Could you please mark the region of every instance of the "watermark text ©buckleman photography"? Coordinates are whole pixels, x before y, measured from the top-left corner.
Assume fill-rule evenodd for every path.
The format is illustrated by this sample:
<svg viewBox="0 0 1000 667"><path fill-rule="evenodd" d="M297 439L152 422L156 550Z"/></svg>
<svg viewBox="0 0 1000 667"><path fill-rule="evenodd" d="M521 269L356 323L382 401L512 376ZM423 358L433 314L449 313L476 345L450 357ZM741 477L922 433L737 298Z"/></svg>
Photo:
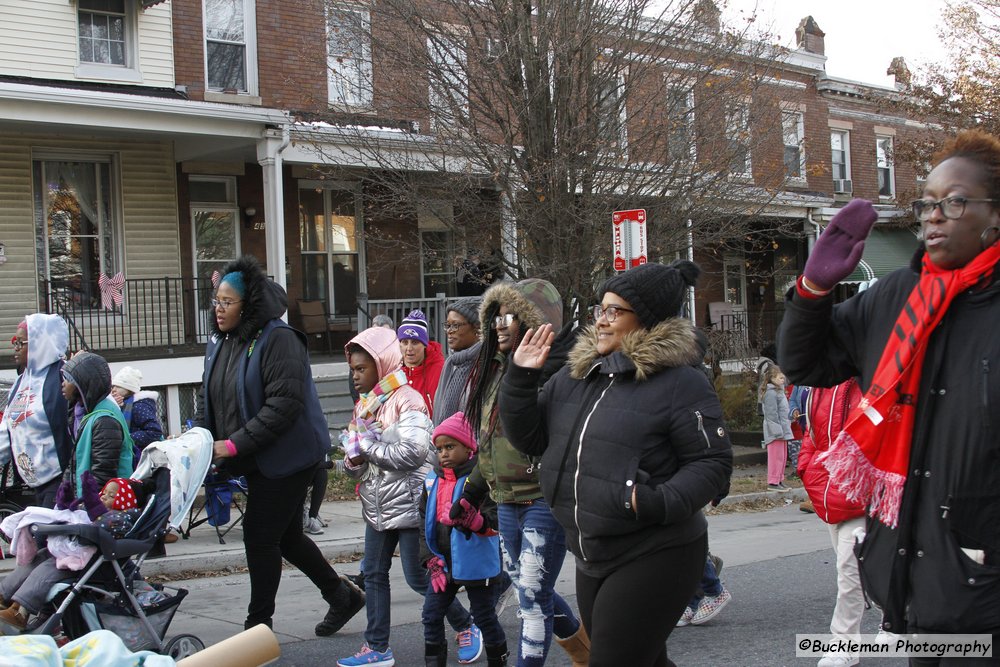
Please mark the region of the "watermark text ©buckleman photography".
<svg viewBox="0 0 1000 667"><path fill-rule="evenodd" d="M859 657L993 657L992 637L988 634L922 634L890 635L888 639L873 634L861 635L856 639L846 639L829 634L796 634L796 657L820 657L827 653L844 653Z"/></svg>

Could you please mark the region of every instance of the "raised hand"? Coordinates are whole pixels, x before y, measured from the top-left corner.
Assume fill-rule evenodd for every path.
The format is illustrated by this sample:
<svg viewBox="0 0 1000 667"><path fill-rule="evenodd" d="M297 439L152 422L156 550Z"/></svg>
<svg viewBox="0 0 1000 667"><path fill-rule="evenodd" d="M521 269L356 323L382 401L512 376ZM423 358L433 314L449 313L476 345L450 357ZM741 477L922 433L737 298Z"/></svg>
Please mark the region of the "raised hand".
<svg viewBox="0 0 1000 667"><path fill-rule="evenodd" d="M447 586L447 575L444 570L445 563L440 558L435 556L428 560L426 564L429 573L432 589L435 593L443 593Z"/></svg>
<svg viewBox="0 0 1000 667"><path fill-rule="evenodd" d="M825 291L831 290L834 286L853 272L862 257L865 242L878 215L869 201L855 198L838 212L816 242L808 258L803 271L803 276L813 287Z"/></svg>
<svg viewBox="0 0 1000 667"><path fill-rule="evenodd" d="M528 329L523 339L513 355L513 360L516 365L526 368L541 369L548 356L555 337L551 324L546 323L535 329Z"/></svg>

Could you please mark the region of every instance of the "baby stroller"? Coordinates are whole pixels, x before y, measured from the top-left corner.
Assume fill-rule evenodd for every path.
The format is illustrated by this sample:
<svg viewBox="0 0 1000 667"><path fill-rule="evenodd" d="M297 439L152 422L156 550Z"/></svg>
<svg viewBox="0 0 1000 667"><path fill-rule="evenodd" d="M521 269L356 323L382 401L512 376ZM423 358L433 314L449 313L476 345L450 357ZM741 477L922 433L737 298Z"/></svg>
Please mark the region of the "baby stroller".
<svg viewBox="0 0 1000 667"><path fill-rule="evenodd" d="M74 583L64 582L53 587L50 599L55 611L31 633L55 635L61 623L64 634L71 640L98 629L108 629L118 635L131 651L150 650L179 659L203 649L205 644L196 636L185 634L166 639L167 628L188 590L146 583L141 576L141 565L168 527L178 529L196 496L211 460L213 436L203 429L191 429L180 438L151 444L143 452L133 477L152 485L152 491L139 517L125 536L117 539L108 531L94 524L33 524L30 529L37 541L56 535L75 536L81 543L96 546L96 554Z"/></svg>
<svg viewBox="0 0 1000 667"><path fill-rule="evenodd" d="M35 495L34 490L22 480L12 459L0 468L0 521L20 511L33 502ZM9 556L10 540L0 531L0 547L3 551L5 556Z"/></svg>

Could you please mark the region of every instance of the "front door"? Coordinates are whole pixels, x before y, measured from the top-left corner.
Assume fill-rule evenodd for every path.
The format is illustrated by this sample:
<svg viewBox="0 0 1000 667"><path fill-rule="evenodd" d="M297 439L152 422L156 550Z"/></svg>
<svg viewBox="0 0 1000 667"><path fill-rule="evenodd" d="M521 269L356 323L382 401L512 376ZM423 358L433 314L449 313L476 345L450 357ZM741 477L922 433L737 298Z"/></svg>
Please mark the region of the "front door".
<svg viewBox="0 0 1000 667"><path fill-rule="evenodd" d="M194 282L193 299L198 342L206 342L211 331L210 324L212 313L211 301L214 296L213 274L221 271L225 264L235 259L239 253L239 212L235 200L235 180L230 178L206 177L191 177L191 215L194 264L193 268Z"/></svg>
<svg viewBox="0 0 1000 667"><path fill-rule="evenodd" d="M343 189L326 184L302 181L299 190L301 259L302 263L302 294L304 300L319 300L325 302L329 313L335 317L351 317L357 313L357 301L362 283L360 279L359 250L361 235L361 219L357 202L359 194L346 183Z"/></svg>

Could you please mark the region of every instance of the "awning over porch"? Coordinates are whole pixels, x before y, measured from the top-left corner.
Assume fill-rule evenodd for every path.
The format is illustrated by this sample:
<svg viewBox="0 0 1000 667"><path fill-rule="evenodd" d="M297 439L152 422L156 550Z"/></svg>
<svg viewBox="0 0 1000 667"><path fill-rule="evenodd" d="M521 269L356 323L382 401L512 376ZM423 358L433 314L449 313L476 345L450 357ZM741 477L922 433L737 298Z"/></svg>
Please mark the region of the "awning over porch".
<svg viewBox="0 0 1000 667"><path fill-rule="evenodd" d="M919 243L915 234L911 230L896 228L883 228L875 227L866 242L862 259L857 268L842 282L851 284L866 283L879 279L897 269L908 265Z"/></svg>

